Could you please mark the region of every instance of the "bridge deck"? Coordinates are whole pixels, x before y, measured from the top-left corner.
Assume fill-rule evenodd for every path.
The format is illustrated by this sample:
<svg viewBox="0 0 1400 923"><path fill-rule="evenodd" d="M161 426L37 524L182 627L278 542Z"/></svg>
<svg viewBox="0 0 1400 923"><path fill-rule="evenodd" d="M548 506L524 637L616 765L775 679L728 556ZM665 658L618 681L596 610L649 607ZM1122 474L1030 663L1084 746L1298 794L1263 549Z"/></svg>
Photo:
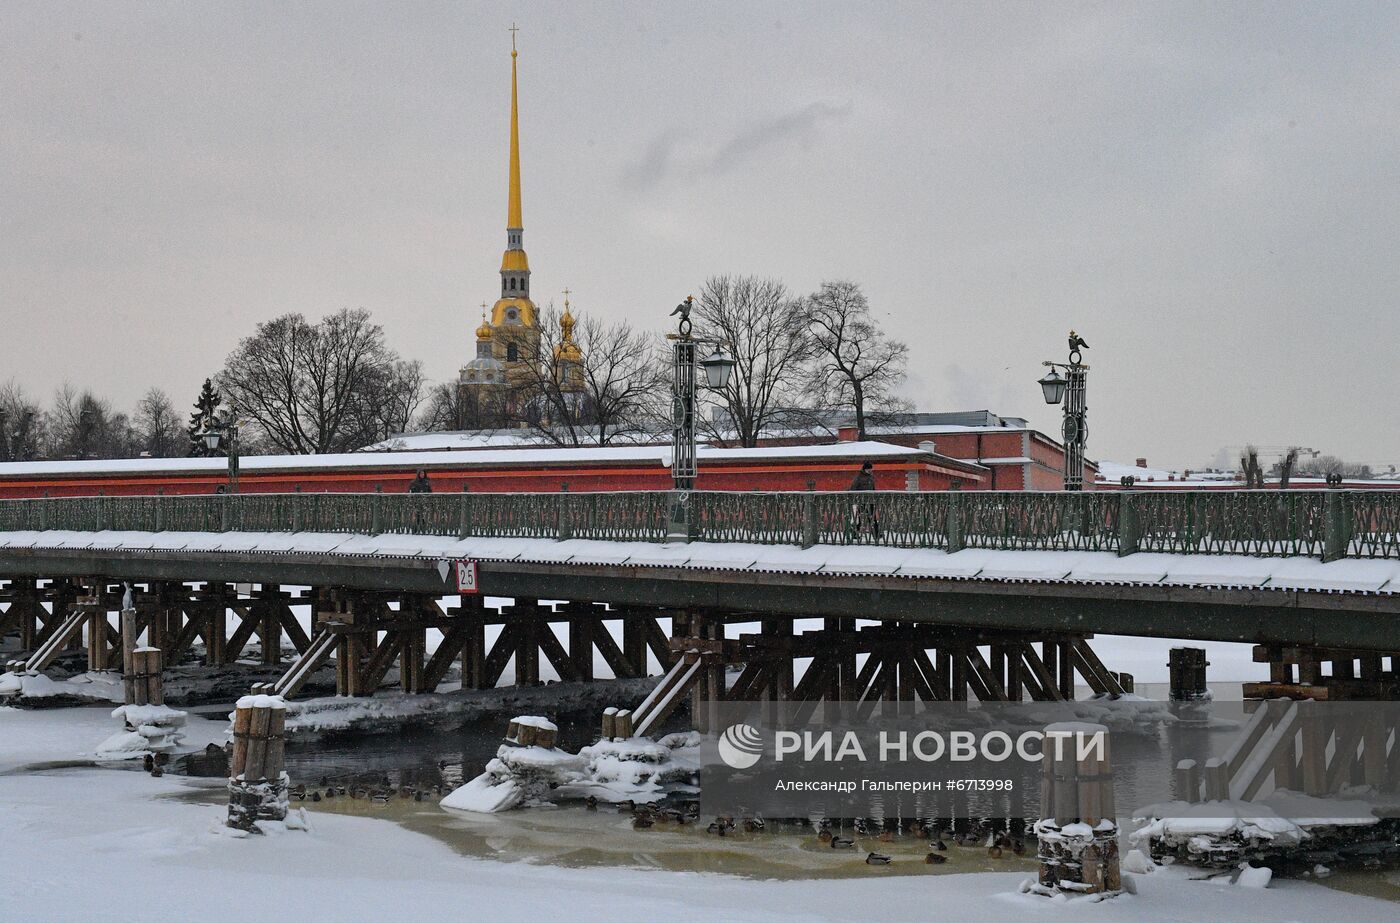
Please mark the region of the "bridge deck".
<svg viewBox="0 0 1400 923"><path fill-rule="evenodd" d="M1141 553L1124 558L1109 552L914 548L690 542L667 543L527 538L457 538L442 535L261 532L137 532L16 531L0 533L0 577L100 576L133 580L231 581L383 589L448 595L456 591L439 570L441 560L477 559L483 592L496 596L603 600L623 604L703 607L747 616L831 616L914 621L966 628L1067 631L1280 644L1307 644L1392 651L1400 648L1400 560L1350 559L1324 563L1315 558Z"/></svg>

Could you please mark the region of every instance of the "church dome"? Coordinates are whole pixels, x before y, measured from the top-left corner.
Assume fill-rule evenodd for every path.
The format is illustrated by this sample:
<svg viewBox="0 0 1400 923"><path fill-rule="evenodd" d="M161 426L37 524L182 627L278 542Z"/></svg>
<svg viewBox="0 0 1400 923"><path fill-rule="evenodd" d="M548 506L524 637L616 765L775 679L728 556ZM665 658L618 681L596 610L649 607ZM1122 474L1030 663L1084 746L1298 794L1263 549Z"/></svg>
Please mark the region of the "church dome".
<svg viewBox="0 0 1400 923"><path fill-rule="evenodd" d="M460 375L460 380L465 383L473 384L498 383L505 381L505 369L502 363L490 355L477 357L466 364L462 369Z"/></svg>
<svg viewBox="0 0 1400 923"><path fill-rule="evenodd" d="M493 331L489 323L483 317L483 322L476 330L476 336L478 340L488 340L491 338Z"/></svg>

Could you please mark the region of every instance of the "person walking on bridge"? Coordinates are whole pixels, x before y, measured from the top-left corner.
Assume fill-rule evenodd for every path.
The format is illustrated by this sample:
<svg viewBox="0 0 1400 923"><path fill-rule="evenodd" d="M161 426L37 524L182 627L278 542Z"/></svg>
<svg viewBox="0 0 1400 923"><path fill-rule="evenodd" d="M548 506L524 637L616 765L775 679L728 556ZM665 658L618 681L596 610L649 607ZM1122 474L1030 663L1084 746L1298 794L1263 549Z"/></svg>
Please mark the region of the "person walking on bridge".
<svg viewBox="0 0 1400 923"><path fill-rule="evenodd" d="M877 489L873 473L873 464L869 461L865 461L861 468L853 480L848 490L853 492L856 491L873 491Z"/></svg>
<svg viewBox="0 0 1400 923"><path fill-rule="evenodd" d="M867 533L873 535L875 541L879 540L879 522L875 502L853 503L850 537L852 541L856 541L861 533ZM869 461L865 461L848 489L852 492L876 491L877 487L873 474L873 464Z"/></svg>

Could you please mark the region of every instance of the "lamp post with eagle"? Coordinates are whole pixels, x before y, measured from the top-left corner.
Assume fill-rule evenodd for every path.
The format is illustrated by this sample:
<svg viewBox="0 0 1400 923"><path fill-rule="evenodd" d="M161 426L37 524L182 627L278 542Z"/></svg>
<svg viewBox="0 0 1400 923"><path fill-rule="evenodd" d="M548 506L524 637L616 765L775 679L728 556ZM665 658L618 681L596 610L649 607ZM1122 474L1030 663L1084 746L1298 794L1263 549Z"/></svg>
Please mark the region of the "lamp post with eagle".
<svg viewBox="0 0 1400 923"><path fill-rule="evenodd" d="M697 446L696 427L697 405L697 366L703 367L706 385L713 390L723 390L727 385L736 361L725 353L719 341L693 337L690 316L693 306L693 296L689 296L671 312L671 316L678 317L677 332L666 335L673 345L673 435L671 460L674 494L668 519L668 536L683 537L688 541L692 533L689 508L690 493L694 489L697 473ZM712 353L697 363L697 347L703 345L714 346Z"/></svg>
<svg viewBox="0 0 1400 923"><path fill-rule="evenodd" d="M1064 412L1062 431L1064 446L1064 463L1063 490L1080 492L1083 488L1084 456L1087 437L1086 379L1089 366L1082 361L1082 350L1088 348L1087 342L1071 329L1068 340L1069 363L1043 362L1051 370L1039 381L1047 404L1063 404ZM1059 369L1065 370L1064 376L1060 374Z"/></svg>

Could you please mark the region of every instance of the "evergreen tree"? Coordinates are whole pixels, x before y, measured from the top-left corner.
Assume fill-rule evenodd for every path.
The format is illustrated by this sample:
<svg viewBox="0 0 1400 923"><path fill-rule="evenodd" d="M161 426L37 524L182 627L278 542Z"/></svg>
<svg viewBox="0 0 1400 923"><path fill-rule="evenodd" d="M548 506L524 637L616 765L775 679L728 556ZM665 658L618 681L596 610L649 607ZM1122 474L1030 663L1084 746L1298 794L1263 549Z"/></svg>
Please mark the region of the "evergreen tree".
<svg viewBox="0 0 1400 923"><path fill-rule="evenodd" d="M222 397L212 385L211 379L206 378L190 419L187 431L189 440L189 456L194 457L218 456L223 454L221 450L210 451L205 446L200 436L208 424L214 421L217 409L222 402Z"/></svg>

